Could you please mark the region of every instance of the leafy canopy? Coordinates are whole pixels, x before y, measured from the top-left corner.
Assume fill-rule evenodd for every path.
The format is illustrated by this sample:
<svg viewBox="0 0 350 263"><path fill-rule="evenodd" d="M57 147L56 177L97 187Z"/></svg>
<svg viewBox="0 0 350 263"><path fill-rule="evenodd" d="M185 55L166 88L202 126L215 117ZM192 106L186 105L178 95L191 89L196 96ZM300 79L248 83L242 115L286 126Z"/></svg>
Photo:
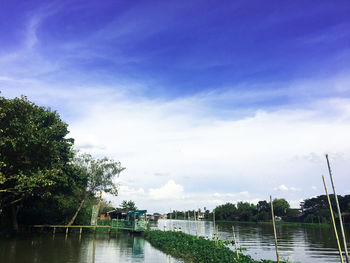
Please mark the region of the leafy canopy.
<svg viewBox="0 0 350 263"><path fill-rule="evenodd" d="M118 185L114 182L115 176L119 176L120 172L124 170L125 168L121 166L121 162L113 160L106 157L99 159L95 159L89 154L77 154L73 161L73 166L77 169L82 176L86 178L85 187L85 193L87 194L94 195L99 192L109 193L116 196L118 195Z"/></svg>
<svg viewBox="0 0 350 263"><path fill-rule="evenodd" d="M50 190L56 183L67 179L63 172L64 165L69 161L72 156L71 148L73 144L73 139L66 138L68 132L66 123L62 121L56 112L44 107L39 107L22 96L21 98L9 99L0 96L0 207L6 206L12 203L30 196L41 194L50 194Z"/></svg>

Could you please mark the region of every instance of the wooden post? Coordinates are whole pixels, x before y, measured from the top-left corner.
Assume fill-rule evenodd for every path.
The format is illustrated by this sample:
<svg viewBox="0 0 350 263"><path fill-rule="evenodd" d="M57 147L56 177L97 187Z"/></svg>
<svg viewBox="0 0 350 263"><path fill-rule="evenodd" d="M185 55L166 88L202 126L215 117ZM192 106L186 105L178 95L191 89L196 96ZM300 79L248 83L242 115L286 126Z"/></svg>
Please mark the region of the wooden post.
<svg viewBox="0 0 350 263"><path fill-rule="evenodd" d="M236 253L237 259L239 259L239 255L237 245L236 237L234 229L234 225L232 225L232 229L234 241Z"/></svg>
<svg viewBox="0 0 350 263"><path fill-rule="evenodd" d="M198 225L196 216L196 212L194 209L194 218L195 222L196 234L197 240L198 238Z"/></svg>
<svg viewBox="0 0 350 263"><path fill-rule="evenodd" d="M188 211L188 217L187 218L189 222L188 223L188 234L191 234L191 228L190 215L190 211Z"/></svg>
<svg viewBox="0 0 350 263"><path fill-rule="evenodd" d="M81 241L82 233L82 227L80 227L79 236L79 241Z"/></svg>
<svg viewBox="0 0 350 263"><path fill-rule="evenodd" d="M341 261L343 263L343 258L340 244L338 235L337 230L335 223L334 214L333 216L333 211L330 199L328 192L328 191L325 180L323 174L322 177L326 193L329 205L331 216L333 227L335 234L337 242L338 248L339 253Z"/></svg>
<svg viewBox="0 0 350 263"><path fill-rule="evenodd" d="M279 263L279 256L278 249L277 236L275 222L275 218L273 208L273 204L272 197L270 196L271 212L272 216L273 228L274 232L275 246L276 251L277 263Z"/></svg>
<svg viewBox="0 0 350 263"><path fill-rule="evenodd" d="M213 210L213 219L214 233L215 231L215 210Z"/></svg>
<svg viewBox="0 0 350 263"><path fill-rule="evenodd" d="M69 228L67 226L66 229L65 239L67 239L68 235Z"/></svg>
<svg viewBox="0 0 350 263"><path fill-rule="evenodd" d="M183 220L184 224L184 228L183 232L186 233L186 213L184 210L184 216Z"/></svg>
<svg viewBox="0 0 350 263"><path fill-rule="evenodd" d="M328 154L326 154L326 156L327 164L331 181L334 195L336 202L338 215L339 217L341 231L343 239L344 251L345 251L346 259L347 263L349 263L349 256L347 247L347 243L345 234L343 224L342 216L339 204L338 199L336 192L335 187L333 180L331 169L328 157Z"/></svg>
<svg viewBox="0 0 350 263"><path fill-rule="evenodd" d="M200 235L200 229L199 222L200 224L199 219L199 210L198 208L197 217L197 234L198 232L197 237Z"/></svg>

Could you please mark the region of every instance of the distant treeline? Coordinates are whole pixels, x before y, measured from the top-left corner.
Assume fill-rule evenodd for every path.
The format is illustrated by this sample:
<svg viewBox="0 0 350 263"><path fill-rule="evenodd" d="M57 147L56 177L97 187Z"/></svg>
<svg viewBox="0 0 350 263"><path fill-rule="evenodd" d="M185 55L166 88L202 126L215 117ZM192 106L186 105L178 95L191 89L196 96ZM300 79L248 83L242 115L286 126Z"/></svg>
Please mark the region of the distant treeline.
<svg viewBox="0 0 350 263"><path fill-rule="evenodd" d="M194 219L194 216L207 220L213 220L213 212L215 212L215 220L222 221L241 221L262 222L271 220L271 208L270 203L264 200L265 201L259 201L256 205L248 202L238 202L237 204L229 203L217 206L211 213L208 209L201 210L175 211L167 214L167 218L182 219L186 218ZM321 195L319 196L306 199L300 204L300 208L291 208L288 202L283 198L273 200L274 212L275 216L280 217L283 221L294 222L317 223L330 223L330 213L326 195ZM350 210L350 195L346 195L344 196L338 195L339 205L346 222L349 222ZM337 211L335 201L334 195L330 195L331 203L332 201L333 211ZM338 217L338 213L334 216Z"/></svg>

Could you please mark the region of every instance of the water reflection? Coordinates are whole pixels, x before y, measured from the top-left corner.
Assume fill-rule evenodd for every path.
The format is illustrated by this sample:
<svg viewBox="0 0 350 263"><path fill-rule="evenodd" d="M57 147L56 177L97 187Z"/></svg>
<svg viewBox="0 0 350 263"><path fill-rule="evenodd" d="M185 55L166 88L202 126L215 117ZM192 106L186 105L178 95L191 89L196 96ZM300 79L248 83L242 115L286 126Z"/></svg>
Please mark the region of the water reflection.
<svg viewBox="0 0 350 263"><path fill-rule="evenodd" d="M65 234L56 234L54 238L48 234L37 234L22 236L14 238L0 238L0 256L1 262L14 263L44 263L49 262L56 263L68 262L66 263L89 262L95 263L110 262L129 262L162 263L167 262L176 263L183 262L170 257L153 247L139 235L133 235L126 232L118 232L109 239L107 234L101 233L97 233L94 239L94 235L84 234L79 239L79 234L69 234L66 240Z"/></svg>
<svg viewBox="0 0 350 263"><path fill-rule="evenodd" d="M334 234L331 227L305 226L299 227L293 226L277 225L278 242L280 254L283 258L288 259L293 262L305 262L309 263L330 262L339 262L339 257ZM242 248L247 249L246 253L251 255L254 259L275 259L275 254L274 239L272 225L267 224L241 223L234 223L237 241ZM157 225L152 228L165 229L169 230L175 227L193 235L197 234L209 238L213 238L213 222L207 221L199 221L198 226L196 221L170 220L159 220ZM219 230L219 239L233 241L232 223L221 223L217 223ZM350 237L350 231L349 226L346 227L348 242ZM230 249L234 249L232 245Z"/></svg>

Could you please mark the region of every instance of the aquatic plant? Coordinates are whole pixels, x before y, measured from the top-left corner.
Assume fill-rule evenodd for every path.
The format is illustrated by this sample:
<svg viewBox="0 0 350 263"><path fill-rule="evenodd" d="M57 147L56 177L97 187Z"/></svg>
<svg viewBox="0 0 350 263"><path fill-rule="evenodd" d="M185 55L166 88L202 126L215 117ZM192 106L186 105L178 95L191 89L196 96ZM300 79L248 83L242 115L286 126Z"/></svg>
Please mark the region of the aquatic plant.
<svg viewBox="0 0 350 263"><path fill-rule="evenodd" d="M270 260L263 260L257 261L251 258L249 255L239 254L239 259L236 258L236 253L226 246L226 242L217 242L200 237L196 237L182 232L177 232L154 230L144 232L143 235L152 245L175 257L183 259L187 262L206 263L212 262L219 263L228 263L232 262L236 263L270 263L275 262Z"/></svg>

